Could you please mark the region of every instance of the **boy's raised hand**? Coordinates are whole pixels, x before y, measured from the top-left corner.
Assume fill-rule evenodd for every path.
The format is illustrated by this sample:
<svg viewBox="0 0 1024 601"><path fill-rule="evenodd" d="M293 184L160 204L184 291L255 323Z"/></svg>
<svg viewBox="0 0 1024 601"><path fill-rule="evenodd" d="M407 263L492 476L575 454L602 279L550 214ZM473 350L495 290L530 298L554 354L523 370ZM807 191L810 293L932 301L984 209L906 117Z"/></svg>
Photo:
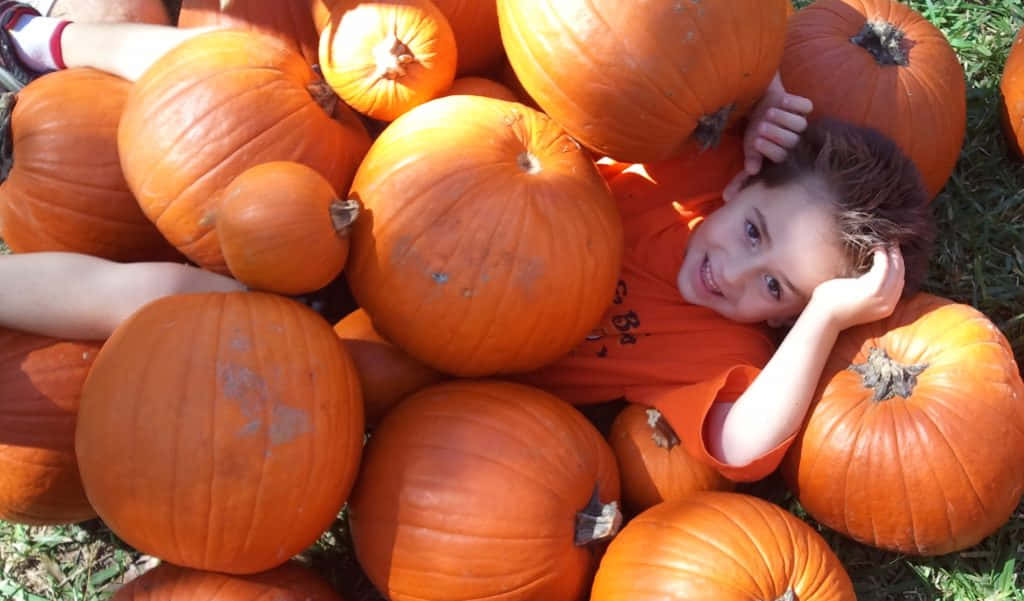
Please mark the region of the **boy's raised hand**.
<svg viewBox="0 0 1024 601"><path fill-rule="evenodd" d="M809 304L828 315L831 322L839 331L855 325L876 321L887 317L892 314L902 294L905 281L905 270L903 258L898 246L886 248L879 248L874 251L872 268L866 273L856 278L838 278L826 281L815 288Z"/></svg>
<svg viewBox="0 0 1024 601"><path fill-rule="evenodd" d="M789 150L795 146L801 134L807 127L807 116L814 109L810 99L788 93L784 88L779 73L777 72L760 100L751 113L744 135L744 169L729 183L723 196L730 199L749 177L758 173L762 166L764 158L777 162L784 160Z"/></svg>

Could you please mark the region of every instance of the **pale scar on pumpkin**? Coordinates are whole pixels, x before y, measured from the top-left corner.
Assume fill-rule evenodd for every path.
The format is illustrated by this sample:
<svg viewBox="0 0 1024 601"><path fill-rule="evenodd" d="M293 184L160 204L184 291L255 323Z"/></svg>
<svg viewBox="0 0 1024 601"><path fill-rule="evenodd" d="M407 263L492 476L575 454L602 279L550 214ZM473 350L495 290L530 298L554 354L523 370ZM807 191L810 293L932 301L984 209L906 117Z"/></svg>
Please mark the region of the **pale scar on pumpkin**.
<svg viewBox="0 0 1024 601"><path fill-rule="evenodd" d="M269 439L270 447L275 447L288 443L313 430L307 410L285 405L275 398L262 376L247 367L221 363L218 367L218 377L224 397L236 403L243 416L247 421L237 432L238 436L256 435L265 431ZM270 411L270 424L263 424L263 417L267 404L272 405Z"/></svg>

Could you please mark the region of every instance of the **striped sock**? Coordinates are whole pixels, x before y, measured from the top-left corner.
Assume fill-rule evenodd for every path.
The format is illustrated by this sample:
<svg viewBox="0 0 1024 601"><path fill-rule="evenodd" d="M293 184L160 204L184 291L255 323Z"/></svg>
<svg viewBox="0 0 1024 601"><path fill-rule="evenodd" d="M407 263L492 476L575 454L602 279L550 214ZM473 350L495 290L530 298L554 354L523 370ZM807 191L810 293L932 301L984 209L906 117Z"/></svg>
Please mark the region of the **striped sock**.
<svg viewBox="0 0 1024 601"><path fill-rule="evenodd" d="M21 14L9 27L11 36L15 43L17 54L28 68L37 71L46 71L66 68L63 59L61 44L61 34L69 22L65 20L29 14Z"/></svg>

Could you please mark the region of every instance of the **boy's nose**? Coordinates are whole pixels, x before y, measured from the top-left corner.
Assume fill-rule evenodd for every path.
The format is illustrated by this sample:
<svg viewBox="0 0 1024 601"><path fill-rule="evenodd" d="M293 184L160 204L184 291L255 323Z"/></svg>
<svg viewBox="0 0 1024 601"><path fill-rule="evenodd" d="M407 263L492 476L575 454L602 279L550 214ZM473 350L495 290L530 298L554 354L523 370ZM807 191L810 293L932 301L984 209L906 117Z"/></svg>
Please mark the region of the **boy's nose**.
<svg viewBox="0 0 1024 601"><path fill-rule="evenodd" d="M742 288L745 284L759 269L757 262L748 258L739 258L732 256L727 259L721 270L721 277L723 281L719 282L719 286L727 295L729 291L734 291Z"/></svg>

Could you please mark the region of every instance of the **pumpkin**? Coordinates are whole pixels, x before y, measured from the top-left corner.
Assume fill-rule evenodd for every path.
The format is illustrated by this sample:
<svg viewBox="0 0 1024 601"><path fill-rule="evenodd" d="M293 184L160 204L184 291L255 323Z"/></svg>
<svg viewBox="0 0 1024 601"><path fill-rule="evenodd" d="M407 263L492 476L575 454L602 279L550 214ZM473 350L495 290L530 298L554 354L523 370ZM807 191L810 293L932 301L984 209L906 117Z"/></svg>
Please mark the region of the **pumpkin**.
<svg viewBox="0 0 1024 601"><path fill-rule="evenodd" d="M1024 387L1010 346L997 328L982 314L970 306L922 293L900 303L890 318L843 331L829 357L805 425L783 462L783 473L804 508L820 522L863 543L903 553L927 555L943 554L973 546L1008 520L1024 490L1024 473L1020 468L1024 453Z"/></svg>
<svg viewBox="0 0 1024 601"><path fill-rule="evenodd" d="M632 511L639 512L664 501L680 500L698 491L711 490L731 490L735 484L724 477L713 467L701 462L688 453L671 427L657 409L631 403L614 419L609 436L609 441L617 459L622 483L623 504Z"/></svg>
<svg viewBox="0 0 1024 601"><path fill-rule="evenodd" d="M50 17L85 23L114 22L131 22L161 25L166 25L170 24L165 3L160 0L119 0L115 1L107 0L55 0L49 12Z"/></svg>
<svg viewBox="0 0 1024 601"><path fill-rule="evenodd" d="M0 187L0 233L14 252L63 251L93 255L116 261L170 260L180 256L141 211L124 178L117 149L117 127L132 83L94 69L81 68L57 71L34 80L18 93L13 111L9 113L12 144L4 161L10 171Z"/></svg>
<svg viewBox="0 0 1024 601"><path fill-rule="evenodd" d="M548 117L522 105L478 96L450 96L427 103L392 123L375 142L358 171L350 195L363 204L363 216L355 223L346 274L357 303L369 313L378 332L414 357L442 372L465 376L533 370L565 354L586 336L610 303L618 277L623 243L620 217L608 187L585 152Z"/></svg>
<svg viewBox="0 0 1024 601"><path fill-rule="evenodd" d="M318 59L318 33L314 25L310 5L300 1L290 0L182 0L177 26L184 28L213 26L249 30L277 37L303 56L309 64L315 64Z"/></svg>
<svg viewBox="0 0 1024 601"><path fill-rule="evenodd" d="M951 174L959 156L966 129L966 88L964 72L953 49L942 32L906 4L892 0L820 0L796 13L790 20L780 72L786 91L812 99L814 107L811 117L829 116L876 129L891 138L915 163L931 196L937 195Z"/></svg>
<svg viewBox="0 0 1024 601"><path fill-rule="evenodd" d="M659 504L634 517L610 544L597 572L589 601L610 601L652 599L685 599L689 601L856 601L853 586L841 563L823 539L807 524L775 505L751 496L716 491L697 493L681 500Z"/></svg>
<svg viewBox="0 0 1024 601"><path fill-rule="evenodd" d="M487 97L514 102L518 102L519 99L514 92L502 84L492 80L481 77L464 77L455 80L452 85L444 95L448 96L453 95L474 95Z"/></svg>
<svg viewBox="0 0 1024 601"><path fill-rule="evenodd" d="M151 301L118 327L100 352L83 388L75 446L86 494L98 514L119 537L138 550L184 567L238 574L253 573L273 568L313 543L333 521L349 493L360 458L364 430L361 394L352 361L329 325L313 311L288 298L257 292L181 294Z"/></svg>
<svg viewBox="0 0 1024 601"><path fill-rule="evenodd" d="M65 341L0 328L0 519L18 523L40 525L79 522L95 516L82 488L74 450L75 425L82 385L102 343Z"/></svg>
<svg viewBox="0 0 1024 601"><path fill-rule="evenodd" d="M334 330L344 344L354 362L363 394L365 418L368 426L375 426L390 409L402 399L427 386L441 381L445 376L414 359L377 333L368 314L362 309L357 309L343 318L334 326Z"/></svg>
<svg viewBox="0 0 1024 601"><path fill-rule="evenodd" d="M193 37L158 59L132 87L118 130L118 146L125 178L144 212L170 242L201 267L227 275L228 271L214 230L223 189L246 169L267 162L285 160L303 163L321 173L336 190L346 190L358 164L369 145L369 138L359 119L341 104L299 55L274 38L244 31L213 31Z"/></svg>
<svg viewBox="0 0 1024 601"><path fill-rule="evenodd" d="M1018 33L1012 45L1006 61L1000 83L1000 87L1002 106L1002 120L1003 130L1009 146L1018 158L1024 157L1024 27Z"/></svg>
<svg viewBox="0 0 1024 601"><path fill-rule="evenodd" d="M340 596L316 573L292 561L272 570L249 576L238 576L188 569L164 563L120 588L111 601L342 601Z"/></svg>
<svg viewBox="0 0 1024 601"><path fill-rule="evenodd" d="M454 35L444 14L429 0L392 0L388 2L362 2L358 0L346 0L334 5L330 19L320 38L320 67L326 80L343 100L358 111L374 119L391 121L412 108L440 95L451 86L455 73L457 53Z"/></svg>
<svg viewBox="0 0 1024 601"><path fill-rule="evenodd" d="M250 288L290 295L296 295L318 290L333 281L343 269L348 255L350 226L358 214L358 203L340 200L329 182L312 168L298 163L280 161L262 164L246 170L228 185L224 192L216 228L222 251L231 274Z"/></svg>
<svg viewBox="0 0 1024 601"><path fill-rule="evenodd" d="M510 62L523 86L540 107L579 141L599 155L625 162L650 162L673 157L684 150L692 134L706 145L713 145L724 128L748 112L760 98L776 72L783 48L788 0L729 0L624 2L616 0L499 0L497 4L502 40Z"/></svg>
<svg viewBox="0 0 1024 601"><path fill-rule="evenodd" d="M446 17L453 31L458 51L457 75L481 74L498 65L504 55L498 22L496 2L473 0L432 0Z"/></svg>
<svg viewBox="0 0 1024 601"><path fill-rule="evenodd" d="M393 408L371 437L349 507L349 519L356 557L373 584L391 601L471 601L500 598L504 601L577 601L588 587L595 564L593 543L615 533L620 519L617 503L619 483L612 453L595 428L571 406L541 390L509 382L480 380L447 382L421 390Z"/></svg>

